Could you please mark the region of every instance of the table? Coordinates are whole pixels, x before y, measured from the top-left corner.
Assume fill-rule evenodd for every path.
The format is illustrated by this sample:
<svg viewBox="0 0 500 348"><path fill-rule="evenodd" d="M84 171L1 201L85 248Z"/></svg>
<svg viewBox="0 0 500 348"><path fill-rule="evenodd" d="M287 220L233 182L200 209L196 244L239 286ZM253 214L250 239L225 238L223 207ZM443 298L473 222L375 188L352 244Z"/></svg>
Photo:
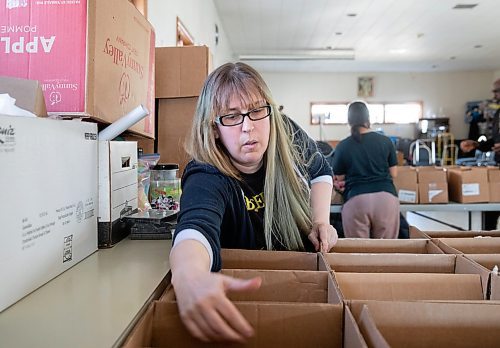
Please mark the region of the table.
<svg viewBox="0 0 500 348"><path fill-rule="evenodd" d="M500 211L500 203L471 203L467 204L455 203L450 203L446 204L400 204L400 211L408 217L408 212L428 220L432 220L438 223L449 227L452 229L475 230L481 230L483 224L482 213L486 211ZM331 213L340 213L342 205L331 205L330 210Z"/></svg>
<svg viewBox="0 0 500 348"><path fill-rule="evenodd" d="M171 240L133 240L125 239L110 249L100 249L76 265L44 285L12 306L0 313L0 347L111 347L121 342L122 336L150 300L159 296L165 285L165 278L169 270L168 258L171 247Z"/></svg>

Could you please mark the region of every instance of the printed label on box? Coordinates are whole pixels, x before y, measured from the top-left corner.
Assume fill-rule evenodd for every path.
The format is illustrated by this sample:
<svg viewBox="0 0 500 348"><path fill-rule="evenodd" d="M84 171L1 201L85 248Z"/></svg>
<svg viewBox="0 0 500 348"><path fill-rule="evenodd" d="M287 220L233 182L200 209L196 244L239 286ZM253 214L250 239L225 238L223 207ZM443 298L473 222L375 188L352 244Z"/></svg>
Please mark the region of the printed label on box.
<svg viewBox="0 0 500 348"><path fill-rule="evenodd" d="M46 1L36 0L27 1L23 0L0 0L0 55L2 59L0 66L0 76L6 76L37 80L41 83L48 112L84 112L85 100L86 55L87 15L87 0Z"/></svg>
<svg viewBox="0 0 500 348"><path fill-rule="evenodd" d="M465 196L471 196L480 195L480 188L479 183L470 183L466 184L462 184L462 195Z"/></svg>
<svg viewBox="0 0 500 348"><path fill-rule="evenodd" d="M414 191L404 190L400 189L398 192L398 197L401 202L417 203L416 202L416 192Z"/></svg>
<svg viewBox="0 0 500 348"><path fill-rule="evenodd" d="M442 190L429 190L428 193L428 198L429 202L432 202L432 199L437 196L444 191Z"/></svg>

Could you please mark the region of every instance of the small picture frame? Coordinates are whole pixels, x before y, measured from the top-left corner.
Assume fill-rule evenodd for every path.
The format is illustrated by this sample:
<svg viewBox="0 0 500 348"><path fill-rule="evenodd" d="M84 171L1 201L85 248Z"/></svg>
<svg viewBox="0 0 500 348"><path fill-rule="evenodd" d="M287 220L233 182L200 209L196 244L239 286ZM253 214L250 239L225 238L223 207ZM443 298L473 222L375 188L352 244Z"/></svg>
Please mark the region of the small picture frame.
<svg viewBox="0 0 500 348"><path fill-rule="evenodd" d="M374 79L373 77L358 77L358 94L357 92L358 97L372 97L374 94L374 87L373 83Z"/></svg>

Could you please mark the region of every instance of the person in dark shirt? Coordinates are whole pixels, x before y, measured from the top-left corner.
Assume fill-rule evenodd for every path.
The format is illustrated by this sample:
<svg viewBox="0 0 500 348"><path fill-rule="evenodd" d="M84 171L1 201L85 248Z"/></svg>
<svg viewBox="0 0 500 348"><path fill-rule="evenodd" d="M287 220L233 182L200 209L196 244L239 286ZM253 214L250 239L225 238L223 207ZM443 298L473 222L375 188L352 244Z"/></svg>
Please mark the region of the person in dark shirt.
<svg viewBox="0 0 500 348"><path fill-rule="evenodd" d="M494 82L492 91L494 95L491 105L496 107L492 122L491 137L484 142L478 142L472 139L464 140L460 143L460 147L463 152L470 152L476 149L478 149L483 152L493 151L496 164L500 166L500 79L498 79ZM495 211L484 212L484 230L494 230L498 228L498 221L500 216L500 212Z"/></svg>
<svg viewBox="0 0 500 348"><path fill-rule="evenodd" d="M222 268L220 248L314 251L327 251L335 244L338 237L335 229L330 225L329 214L332 189L332 170L314 143L298 125L281 113L262 77L251 67L243 63L227 63L216 69L207 77L199 97L192 128L186 147L193 160L187 165L182 177L182 191L179 214L170 257L173 284L182 321L192 335L204 341L242 341L253 335L253 329L227 297L225 292L251 290L260 287L260 278L241 280L215 273Z"/></svg>
<svg viewBox="0 0 500 348"><path fill-rule="evenodd" d="M370 126L368 108L364 102L357 101L350 104L348 110L348 121L351 128L351 135L339 143L336 148L333 160L333 171L336 179L334 185L338 182L343 184L342 189L345 203L342 208L342 222L345 238L398 238L400 218L399 202L392 178L397 175L397 161L395 148L388 137L371 131Z"/></svg>

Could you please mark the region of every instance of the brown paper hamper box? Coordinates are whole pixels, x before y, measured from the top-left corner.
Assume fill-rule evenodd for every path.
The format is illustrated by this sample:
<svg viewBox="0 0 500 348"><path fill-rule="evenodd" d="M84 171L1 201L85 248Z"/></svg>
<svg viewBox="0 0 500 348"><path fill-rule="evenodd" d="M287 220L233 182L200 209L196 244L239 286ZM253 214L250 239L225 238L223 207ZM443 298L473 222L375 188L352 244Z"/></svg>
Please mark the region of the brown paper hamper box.
<svg viewBox="0 0 500 348"><path fill-rule="evenodd" d="M251 338L244 344L209 344L201 342L189 334L180 319L176 303L155 301L150 306L126 340L123 347L127 348L138 347L253 347L257 348L276 347L326 347L341 348L343 337L343 306L323 303L274 303L252 302L235 302L237 308L249 322L255 330L255 336Z"/></svg>
<svg viewBox="0 0 500 348"><path fill-rule="evenodd" d="M488 174L489 190L490 202L500 202L500 168L498 167L488 167Z"/></svg>
<svg viewBox="0 0 500 348"><path fill-rule="evenodd" d="M446 173L443 168L431 167L419 167L417 171L418 177L419 199L419 203L423 204L438 203L448 203L448 187Z"/></svg>
<svg viewBox="0 0 500 348"><path fill-rule="evenodd" d="M450 194L450 199L456 202L463 203L472 203L489 202L489 195L488 174L486 168L461 167L459 168L453 168L448 170L448 186Z"/></svg>
<svg viewBox="0 0 500 348"><path fill-rule="evenodd" d="M415 167L405 166L398 166L397 169L398 174L396 178L393 179L400 203L408 203L415 204L419 202L418 197L418 191L417 172Z"/></svg>
<svg viewBox="0 0 500 348"><path fill-rule="evenodd" d="M446 347L476 347L489 348L497 347L500 340L500 306L486 302L476 303L391 302L377 301L351 301L345 315L346 327L359 325L359 330L368 346L373 348L400 347L414 348L419 347L437 348ZM354 335L345 334L344 347L354 347L359 345L360 340Z"/></svg>

